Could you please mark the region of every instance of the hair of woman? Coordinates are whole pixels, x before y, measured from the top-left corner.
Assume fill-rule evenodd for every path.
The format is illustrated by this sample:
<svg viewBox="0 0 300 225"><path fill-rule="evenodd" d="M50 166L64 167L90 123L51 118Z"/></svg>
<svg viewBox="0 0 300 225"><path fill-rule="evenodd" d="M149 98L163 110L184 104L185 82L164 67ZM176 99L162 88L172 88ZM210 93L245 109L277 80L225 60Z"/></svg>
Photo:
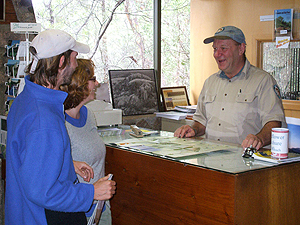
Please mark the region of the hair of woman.
<svg viewBox="0 0 300 225"><path fill-rule="evenodd" d="M74 108L80 104L84 99L88 97L90 93L88 80L89 81L94 75L94 70L95 66L92 60L90 59L77 59L78 65L73 74L72 77L71 83L68 85L61 86L60 89L68 93L68 97L66 99L64 103L65 110L72 108Z"/></svg>

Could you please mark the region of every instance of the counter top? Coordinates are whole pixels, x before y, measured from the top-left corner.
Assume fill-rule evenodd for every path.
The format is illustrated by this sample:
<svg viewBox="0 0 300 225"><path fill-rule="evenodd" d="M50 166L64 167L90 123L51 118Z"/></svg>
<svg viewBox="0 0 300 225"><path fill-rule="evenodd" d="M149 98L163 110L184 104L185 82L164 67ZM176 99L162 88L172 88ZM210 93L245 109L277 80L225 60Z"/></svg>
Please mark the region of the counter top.
<svg viewBox="0 0 300 225"><path fill-rule="evenodd" d="M122 125L117 128L120 129L120 135L105 136L101 137L107 146L113 147L139 153L170 160L214 170L232 174L237 174L253 170L256 170L279 165L258 160L254 160L253 158L242 158L243 150L240 145L209 140L200 137L179 139L175 137L172 132L163 131L159 131L155 134L148 135L142 138L136 138L130 135L131 129L127 126Z"/></svg>

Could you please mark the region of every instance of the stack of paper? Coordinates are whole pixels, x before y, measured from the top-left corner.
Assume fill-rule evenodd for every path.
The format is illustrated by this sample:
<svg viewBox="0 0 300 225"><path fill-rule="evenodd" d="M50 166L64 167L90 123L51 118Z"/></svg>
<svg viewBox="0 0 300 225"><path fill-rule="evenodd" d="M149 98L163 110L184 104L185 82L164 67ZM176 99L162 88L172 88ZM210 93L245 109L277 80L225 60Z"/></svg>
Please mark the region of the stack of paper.
<svg viewBox="0 0 300 225"><path fill-rule="evenodd" d="M156 116L157 117L161 117L175 120L179 120L186 119L187 114L185 113L176 112L172 111L167 111L169 112L155 112Z"/></svg>
<svg viewBox="0 0 300 225"><path fill-rule="evenodd" d="M191 105L189 106L175 106L174 110L181 112L191 113L195 113L197 105Z"/></svg>

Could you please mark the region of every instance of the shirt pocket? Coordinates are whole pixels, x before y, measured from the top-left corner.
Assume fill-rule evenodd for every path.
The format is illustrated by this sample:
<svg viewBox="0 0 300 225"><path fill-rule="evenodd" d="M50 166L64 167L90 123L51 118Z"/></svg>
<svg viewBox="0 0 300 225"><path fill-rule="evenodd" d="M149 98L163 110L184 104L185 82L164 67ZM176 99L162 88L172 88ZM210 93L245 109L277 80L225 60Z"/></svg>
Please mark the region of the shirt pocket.
<svg viewBox="0 0 300 225"><path fill-rule="evenodd" d="M238 94L236 98L236 107L237 114L235 118L239 121L242 122L246 120L253 120L257 118L258 107L257 102L257 97L256 95L252 93L253 94Z"/></svg>
<svg viewBox="0 0 300 225"><path fill-rule="evenodd" d="M253 94L238 94L236 98L236 102L239 103L247 103L251 104L255 99L257 97Z"/></svg>
<svg viewBox="0 0 300 225"><path fill-rule="evenodd" d="M214 104L216 99L216 94L206 94L203 99L204 106L206 115L206 117L209 121L210 118L212 118L214 110L214 107L216 107L216 104Z"/></svg>
<svg viewBox="0 0 300 225"><path fill-rule="evenodd" d="M203 100L204 104L211 103L215 101L216 95L214 94L207 94L205 95Z"/></svg>

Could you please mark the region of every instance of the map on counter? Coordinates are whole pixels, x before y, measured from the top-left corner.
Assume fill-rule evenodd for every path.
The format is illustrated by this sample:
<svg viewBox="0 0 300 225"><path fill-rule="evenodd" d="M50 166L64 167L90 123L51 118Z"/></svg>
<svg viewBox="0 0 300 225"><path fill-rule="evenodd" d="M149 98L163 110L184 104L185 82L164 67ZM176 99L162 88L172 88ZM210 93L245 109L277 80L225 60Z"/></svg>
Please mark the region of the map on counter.
<svg viewBox="0 0 300 225"><path fill-rule="evenodd" d="M121 147L125 147L141 151L142 152L150 152L154 154L176 158L178 158L195 155L206 153L214 151L225 150L237 148L233 145L220 144L203 139L202 140L196 139L186 139L174 137L166 136L152 136L150 137L128 139L115 143L117 145Z"/></svg>

